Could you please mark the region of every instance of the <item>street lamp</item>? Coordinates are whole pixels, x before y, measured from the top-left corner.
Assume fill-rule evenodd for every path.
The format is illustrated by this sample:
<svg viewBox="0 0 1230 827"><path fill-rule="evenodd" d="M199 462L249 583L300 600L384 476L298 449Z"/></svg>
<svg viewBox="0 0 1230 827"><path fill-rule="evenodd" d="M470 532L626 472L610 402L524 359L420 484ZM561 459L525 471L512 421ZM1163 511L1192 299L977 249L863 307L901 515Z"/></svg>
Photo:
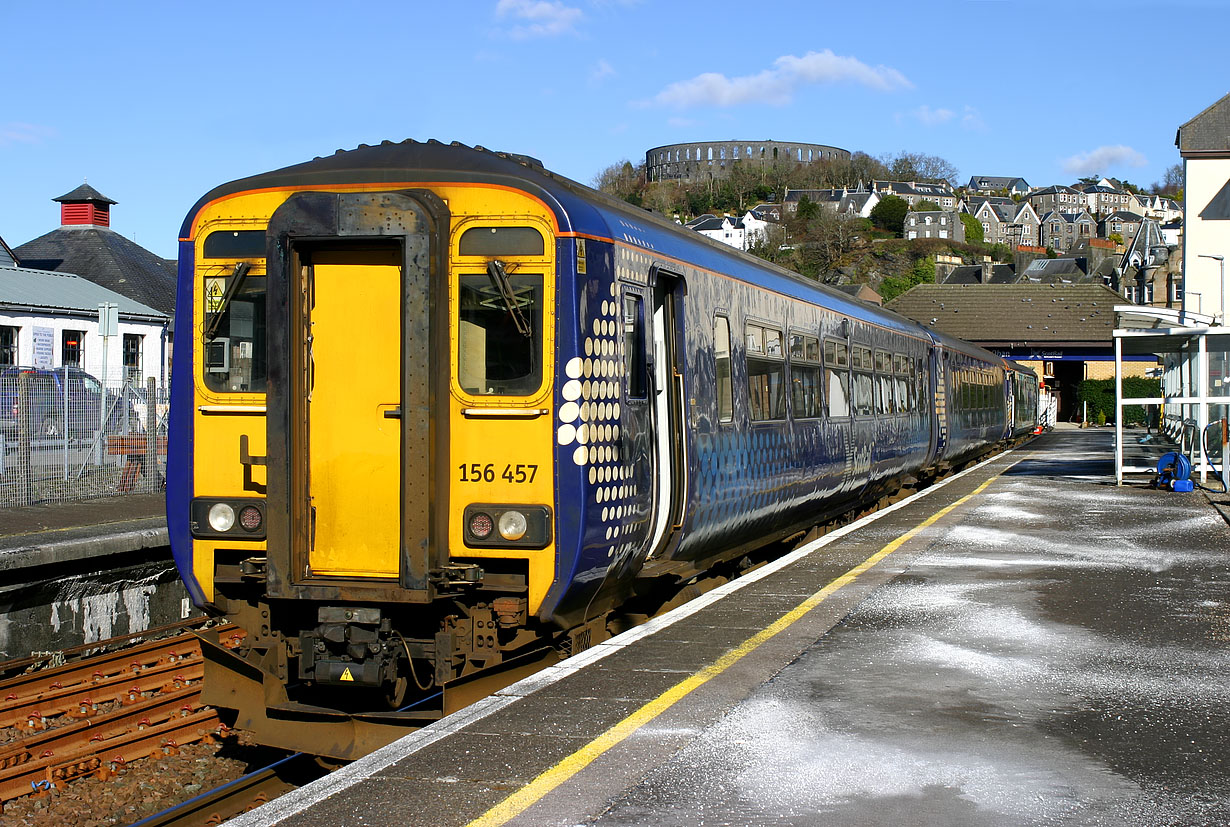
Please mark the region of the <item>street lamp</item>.
<svg viewBox="0 0 1230 827"><path fill-rule="evenodd" d="M1202 254L1198 254L1198 257L1216 260L1219 262L1220 275L1221 315L1221 322L1224 327L1227 324L1226 311L1226 297L1225 278L1224 255Z"/></svg>

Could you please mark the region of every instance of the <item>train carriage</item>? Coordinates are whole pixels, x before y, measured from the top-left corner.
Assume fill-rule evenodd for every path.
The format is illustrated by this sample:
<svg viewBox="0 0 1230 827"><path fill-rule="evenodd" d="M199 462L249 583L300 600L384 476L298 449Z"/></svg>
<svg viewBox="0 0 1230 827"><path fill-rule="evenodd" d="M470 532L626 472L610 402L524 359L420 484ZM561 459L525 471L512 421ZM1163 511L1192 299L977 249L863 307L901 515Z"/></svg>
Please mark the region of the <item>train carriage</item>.
<svg viewBox="0 0 1230 827"><path fill-rule="evenodd" d="M207 700L239 711L237 721L267 743L350 757L391 736L390 729L448 712L448 692L473 676L550 653L574 653L607 635L616 611L651 610L654 589L730 574L755 550L982 452L1009 433L1004 360L811 282L549 173L531 159L454 145L406 142L361 148L223 185L197 202L181 230L178 313L192 328L176 340L167 512L176 560L195 602L243 627L247 637L208 642Z"/></svg>

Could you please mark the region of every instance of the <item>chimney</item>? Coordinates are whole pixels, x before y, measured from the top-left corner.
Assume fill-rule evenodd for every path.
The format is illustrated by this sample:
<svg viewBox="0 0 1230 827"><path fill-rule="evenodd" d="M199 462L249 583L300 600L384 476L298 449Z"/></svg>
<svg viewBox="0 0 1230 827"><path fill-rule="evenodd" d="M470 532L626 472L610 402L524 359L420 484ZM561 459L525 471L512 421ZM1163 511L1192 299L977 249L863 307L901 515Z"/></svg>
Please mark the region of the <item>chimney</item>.
<svg viewBox="0 0 1230 827"><path fill-rule="evenodd" d="M82 226L109 227L109 207L117 202L103 195L84 182L80 187L53 200L61 203L61 226Z"/></svg>
<svg viewBox="0 0 1230 827"><path fill-rule="evenodd" d="M981 263L980 283L987 284L991 281L993 266L993 262L989 256L983 256Z"/></svg>

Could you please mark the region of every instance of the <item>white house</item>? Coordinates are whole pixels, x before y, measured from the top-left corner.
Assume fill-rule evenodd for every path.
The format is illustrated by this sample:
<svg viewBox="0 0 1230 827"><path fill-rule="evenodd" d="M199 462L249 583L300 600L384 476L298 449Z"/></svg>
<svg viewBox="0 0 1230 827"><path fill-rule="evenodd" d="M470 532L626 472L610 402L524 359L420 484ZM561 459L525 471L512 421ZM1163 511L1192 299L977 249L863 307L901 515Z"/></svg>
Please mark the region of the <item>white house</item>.
<svg viewBox="0 0 1230 827"><path fill-rule="evenodd" d="M1184 161L1185 181L1183 243L1183 277L1186 295L1199 294L1204 312L1217 316L1222 324L1226 324L1226 312L1230 310L1225 273L1226 258L1230 257L1230 95L1227 95L1178 128L1176 144Z"/></svg>
<svg viewBox="0 0 1230 827"><path fill-rule="evenodd" d="M54 369L67 364L77 366L109 386L120 386L125 380L143 383L151 376L163 387L168 379L170 349L168 336L169 316L76 275L10 266L0 266L0 364ZM119 321L114 336L108 336L105 344L99 328L99 304L115 304Z"/></svg>

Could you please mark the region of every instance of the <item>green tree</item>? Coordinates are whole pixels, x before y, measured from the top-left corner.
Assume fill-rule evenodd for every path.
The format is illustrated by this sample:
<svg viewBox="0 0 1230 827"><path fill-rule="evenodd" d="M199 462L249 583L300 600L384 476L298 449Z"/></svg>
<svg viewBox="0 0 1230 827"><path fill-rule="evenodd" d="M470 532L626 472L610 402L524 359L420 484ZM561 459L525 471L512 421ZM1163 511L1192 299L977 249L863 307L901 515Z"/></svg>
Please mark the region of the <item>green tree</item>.
<svg viewBox="0 0 1230 827"><path fill-rule="evenodd" d="M881 283L879 291L885 302L890 301L918 284L935 283L935 259L929 256L916 259L910 271L903 275L885 278Z"/></svg>
<svg viewBox="0 0 1230 827"><path fill-rule="evenodd" d="M874 226L880 229L893 232L900 235L903 229L906 214L909 210L908 202L896 196L890 195L881 200L871 211L870 217Z"/></svg>
<svg viewBox="0 0 1230 827"><path fill-rule="evenodd" d="M914 210L919 212L930 211L940 211L941 207L935 202L928 199L922 199L915 205Z"/></svg>
<svg viewBox="0 0 1230 827"><path fill-rule="evenodd" d="M796 217L801 220L809 220L814 218L818 215L821 208L820 204L811 200L806 194L800 196L796 211Z"/></svg>
<svg viewBox="0 0 1230 827"><path fill-rule="evenodd" d="M965 237L966 243L979 243L985 241L985 235L984 230L981 224L974 216L967 213L960 213L960 218L965 228Z"/></svg>

